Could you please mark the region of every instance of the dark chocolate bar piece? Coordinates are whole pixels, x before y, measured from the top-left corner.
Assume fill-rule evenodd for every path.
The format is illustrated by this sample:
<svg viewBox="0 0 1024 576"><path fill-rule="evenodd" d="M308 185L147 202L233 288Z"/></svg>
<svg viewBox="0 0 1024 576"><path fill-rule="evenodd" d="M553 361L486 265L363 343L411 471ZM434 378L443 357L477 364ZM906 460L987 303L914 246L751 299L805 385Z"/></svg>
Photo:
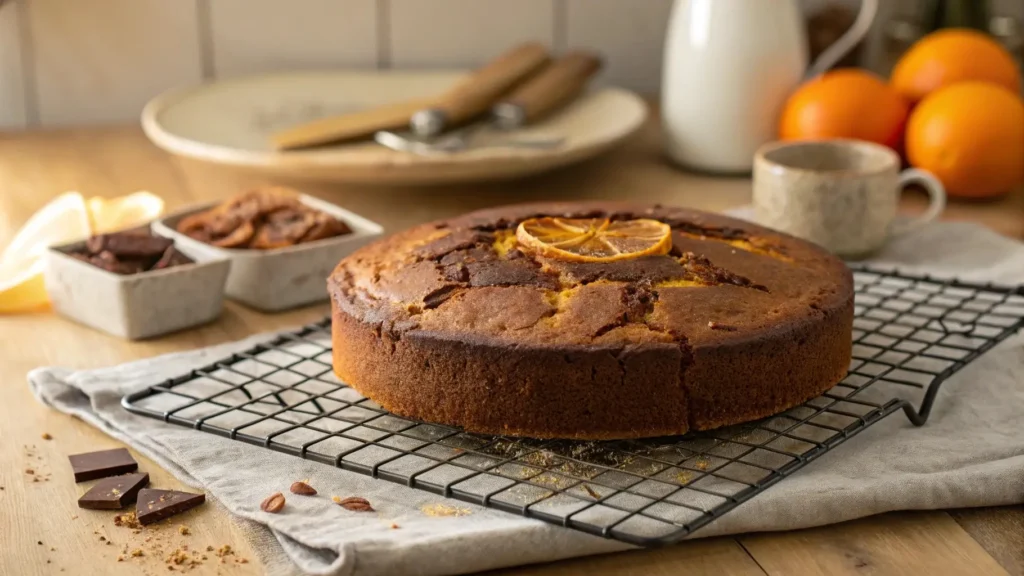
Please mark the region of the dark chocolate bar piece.
<svg viewBox="0 0 1024 576"><path fill-rule="evenodd" d="M172 245L167 248L159 260L152 266L151 270L157 270L175 266L193 263L192 259L178 250Z"/></svg>
<svg viewBox="0 0 1024 576"><path fill-rule="evenodd" d="M145 234L121 232L94 236L87 240L86 246L90 253L95 255L104 252L109 252L119 257L137 258L158 257L173 244L173 240L167 238Z"/></svg>
<svg viewBox="0 0 1024 576"><path fill-rule="evenodd" d="M111 477L101 480L82 496L78 501L78 507L88 509L119 509L136 501L139 491L149 483L149 473L133 473L124 475Z"/></svg>
<svg viewBox="0 0 1024 576"><path fill-rule="evenodd" d="M125 448L114 449L74 455L70 455L69 459L74 473L75 482L79 482L134 472L138 469L138 464Z"/></svg>
<svg viewBox="0 0 1024 576"><path fill-rule="evenodd" d="M138 495L136 506L136 517L141 524L147 525L194 508L205 502L205 494L196 494L177 491L153 489L142 489Z"/></svg>

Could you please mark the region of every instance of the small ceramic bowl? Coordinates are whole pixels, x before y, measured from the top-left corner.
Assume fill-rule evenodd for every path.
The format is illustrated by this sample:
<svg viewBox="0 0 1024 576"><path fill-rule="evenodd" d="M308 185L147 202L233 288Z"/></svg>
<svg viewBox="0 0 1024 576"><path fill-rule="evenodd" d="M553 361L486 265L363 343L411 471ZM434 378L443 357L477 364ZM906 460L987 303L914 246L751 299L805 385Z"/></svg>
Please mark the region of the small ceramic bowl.
<svg viewBox="0 0 1024 576"><path fill-rule="evenodd" d="M54 310L78 322L119 337L135 340L148 338L209 322L217 318L222 311L224 290L230 267L228 259L196 251L186 246L175 245L178 250L192 259L194 263L130 275L115 274L68 255L85 247L83 241L47 249L45 256L45 286Z"/></svg>
<svg viewBox="0 0 1024 576"><path fill-rule="evenodd" d="M378 224L332 204L307 195L300 195L299 200L305 205L333 216L346 223L353 232L349 234L273 250L233 249L216 247L177 232L177 225L184 217L212 208L215 204L189 208L154 222L153 229L156 234L174 239L177 246L215 257L228 258L232 261L231 271L227 281L226 294L231 298L262 311L275 312L326 300L328 295L325 281L342 258L381 235L384 229Z"/></svg>

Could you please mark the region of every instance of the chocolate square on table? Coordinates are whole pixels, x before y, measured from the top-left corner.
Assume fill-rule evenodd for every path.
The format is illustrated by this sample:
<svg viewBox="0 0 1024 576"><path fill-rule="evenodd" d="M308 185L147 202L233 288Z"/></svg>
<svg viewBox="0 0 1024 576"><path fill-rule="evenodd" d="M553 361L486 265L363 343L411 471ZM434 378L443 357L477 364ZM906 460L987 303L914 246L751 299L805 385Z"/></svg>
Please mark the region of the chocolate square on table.
<svg viewBox="0 0 1024 576"><path fill-rule="evenodd" d="M136 517L140 524L147 525L194 508L205 502L205 494L196 494L178 491L154 489L143 489L139 492L136 504Z"/></svg>
<svg viewBox="0 0 1024 576"><path fill-rule="evenodd" d="M73 470L75 481L80 482L135 472L138 468L138 464L124 447L116 449L79 454L68 456Z"/></svg>
<svg viewBox="0 0 1024 576"><path fill-rule="evenodd" d="M111 477L101 480L83 495L78 501L78 507L88 509L120 509L136 501L139 491L149 483L149 473L133 473L124 475Z"/></svg>

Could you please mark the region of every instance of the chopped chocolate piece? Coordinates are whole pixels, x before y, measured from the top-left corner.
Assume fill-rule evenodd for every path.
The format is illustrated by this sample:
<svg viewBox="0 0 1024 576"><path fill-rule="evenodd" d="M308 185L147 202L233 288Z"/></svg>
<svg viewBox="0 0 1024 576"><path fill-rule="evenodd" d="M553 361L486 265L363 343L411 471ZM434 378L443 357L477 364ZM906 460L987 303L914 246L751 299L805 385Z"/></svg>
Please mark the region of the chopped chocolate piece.
<svg viewBox="0 0 1024 576"><path fill-rule="evenodd" d="M462 264L479 261L496 260L498 257L495 251L491 248L477 245L469 249L450 252L440 259L439 263L444 266L456 264Z"/></svg>
<svg viewBox="0 0 1024 576"><path fill-rule="evenodd" d="M464 264L459 263L448 265L443 267L442 271L444 279L450 282L469 282L469 272Z"/></svg>
<svg viewBox="0 0 1024 576"><path fill-rule="evenodd" d="M550 265L555 269L565 272L569 279L574 282L584 284L600 280L627 282L633 282L641 280L648 280L653 283L674 279L680 279L686 276L686 271L677 259L666 256L647 256L637 258L607 262L573 262L551 261Z"/></svg>
<svg viewBox="0 0 1024 576"><path fill-rule="evenodd" d="M78 507L88 509L119 509L135 501L140 490L149 483L149 473L135 473L105 478L97 483L78 500Z"/></svg>
<svg viewBox="0 0 1024 576"><path fill-rule="evenodd" d="M138 495L136 506L136 516L140 524L145 525L151 524L160 520L194 508L205 502L205 494L196 494L177 491L153 489L142 489Z"/></svg>
<svg viewBox="0 0 1024 576"><path fill-rule="evenodd" d="M425 260L435 260L457 250L464 250L472 247L477 244L493 242L493 237L489 234L477 231L462 229L419 247L414 251L414 255Z"/></svg>
<svg viewBox="0 0 1024 576"><path fill-rule="evenodd" d="M726 227L704 226L694 223L688 220L668 217L669 218L657 218L667 224L674 230L678 230L691 235L715 239L728 240L744 239L748 238L749 234L741 229Z"/></svg>
<svg viewBox="0 0 1024 576"><path fill-rule="evenodd" d="M704 256L698 256L691 252L686 252L680 257L680 262L687 273L687 279L703 282L709 284L731 284L736 286L752 288L766 292L769 290L764 286L756 283L745 277L717 266Z"/></svg>
<svg viewBox="0 0 1024 576"><path fill-rule="evenodd" d="M558 288L557 277L541 272L538 267L531 262L523 259L517 260L499 260L470 263L466 265L470 285L475 287L494 286L534 286L554 290Z"/></svg>
<svg viewBox="0 0 1024 576"><path fill-rule="evenodd" d="M119 258L111 252L107 251L103 251L97 255L91 256L88 261L94 265L110 272L123 275L135 274L144 271L148 268L148 263L142 260L134 259L127 259L123 260Z"/></svg>
<svg viewBox="0 0 1024 576"><path fill-rule="evenodd" d="M141 258L155 258L166 252L164 251L174 243L172 239L141 233L118 232L120 233L105 234L91 237L87 240L86 245L89 252L94 255L108 252L118 257Z"/></svg>
<svg viewBox="0 0 1024 576"><path fill-rule="evenodd" d="M425 309L431 309L439 306L458 292L461 287L457 285L447 285L437 289L426 295L423 300Z"/></svg>
<svg viewBox="0 0 1024 576"><path fill-rule="evenodd" d="M172 245L168 247L159 260L152 266L151 270L157 270L181 265L193 263L193 260L186 255L179 251Z"/></svg>
<svg viewBox="0 0 1024 576"><path fill-rule="evenodd" d="M79 482L134 472L138 469L138 465L126 448L115 449L79 454L68 456L74 473L75 482Z"/></svg>

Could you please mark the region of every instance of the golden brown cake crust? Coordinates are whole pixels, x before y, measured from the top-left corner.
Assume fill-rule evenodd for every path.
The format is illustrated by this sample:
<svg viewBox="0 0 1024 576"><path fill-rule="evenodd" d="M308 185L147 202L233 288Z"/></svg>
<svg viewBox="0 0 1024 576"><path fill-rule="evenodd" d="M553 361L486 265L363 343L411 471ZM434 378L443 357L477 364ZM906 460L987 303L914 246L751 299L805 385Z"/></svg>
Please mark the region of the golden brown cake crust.
<svg viewBox="0 0 1024 576"><path fill-rule="evenodd" d="M835 385L847 372L851 356L853 290L851 273L840 260L809 243L739 220L686 209L601 202L516 205L480 211L415 227L358 250L341 262L327 283L332 297L334 371L343 381L397 415L458 426L474 432L550 438L610 439L668 435L738 423L775 414L818 395ZM534 216L641 218L657 219L672 226L673 248L669 254L603 263L554 261L519 251L513 234L519 222Z"/></svg>

